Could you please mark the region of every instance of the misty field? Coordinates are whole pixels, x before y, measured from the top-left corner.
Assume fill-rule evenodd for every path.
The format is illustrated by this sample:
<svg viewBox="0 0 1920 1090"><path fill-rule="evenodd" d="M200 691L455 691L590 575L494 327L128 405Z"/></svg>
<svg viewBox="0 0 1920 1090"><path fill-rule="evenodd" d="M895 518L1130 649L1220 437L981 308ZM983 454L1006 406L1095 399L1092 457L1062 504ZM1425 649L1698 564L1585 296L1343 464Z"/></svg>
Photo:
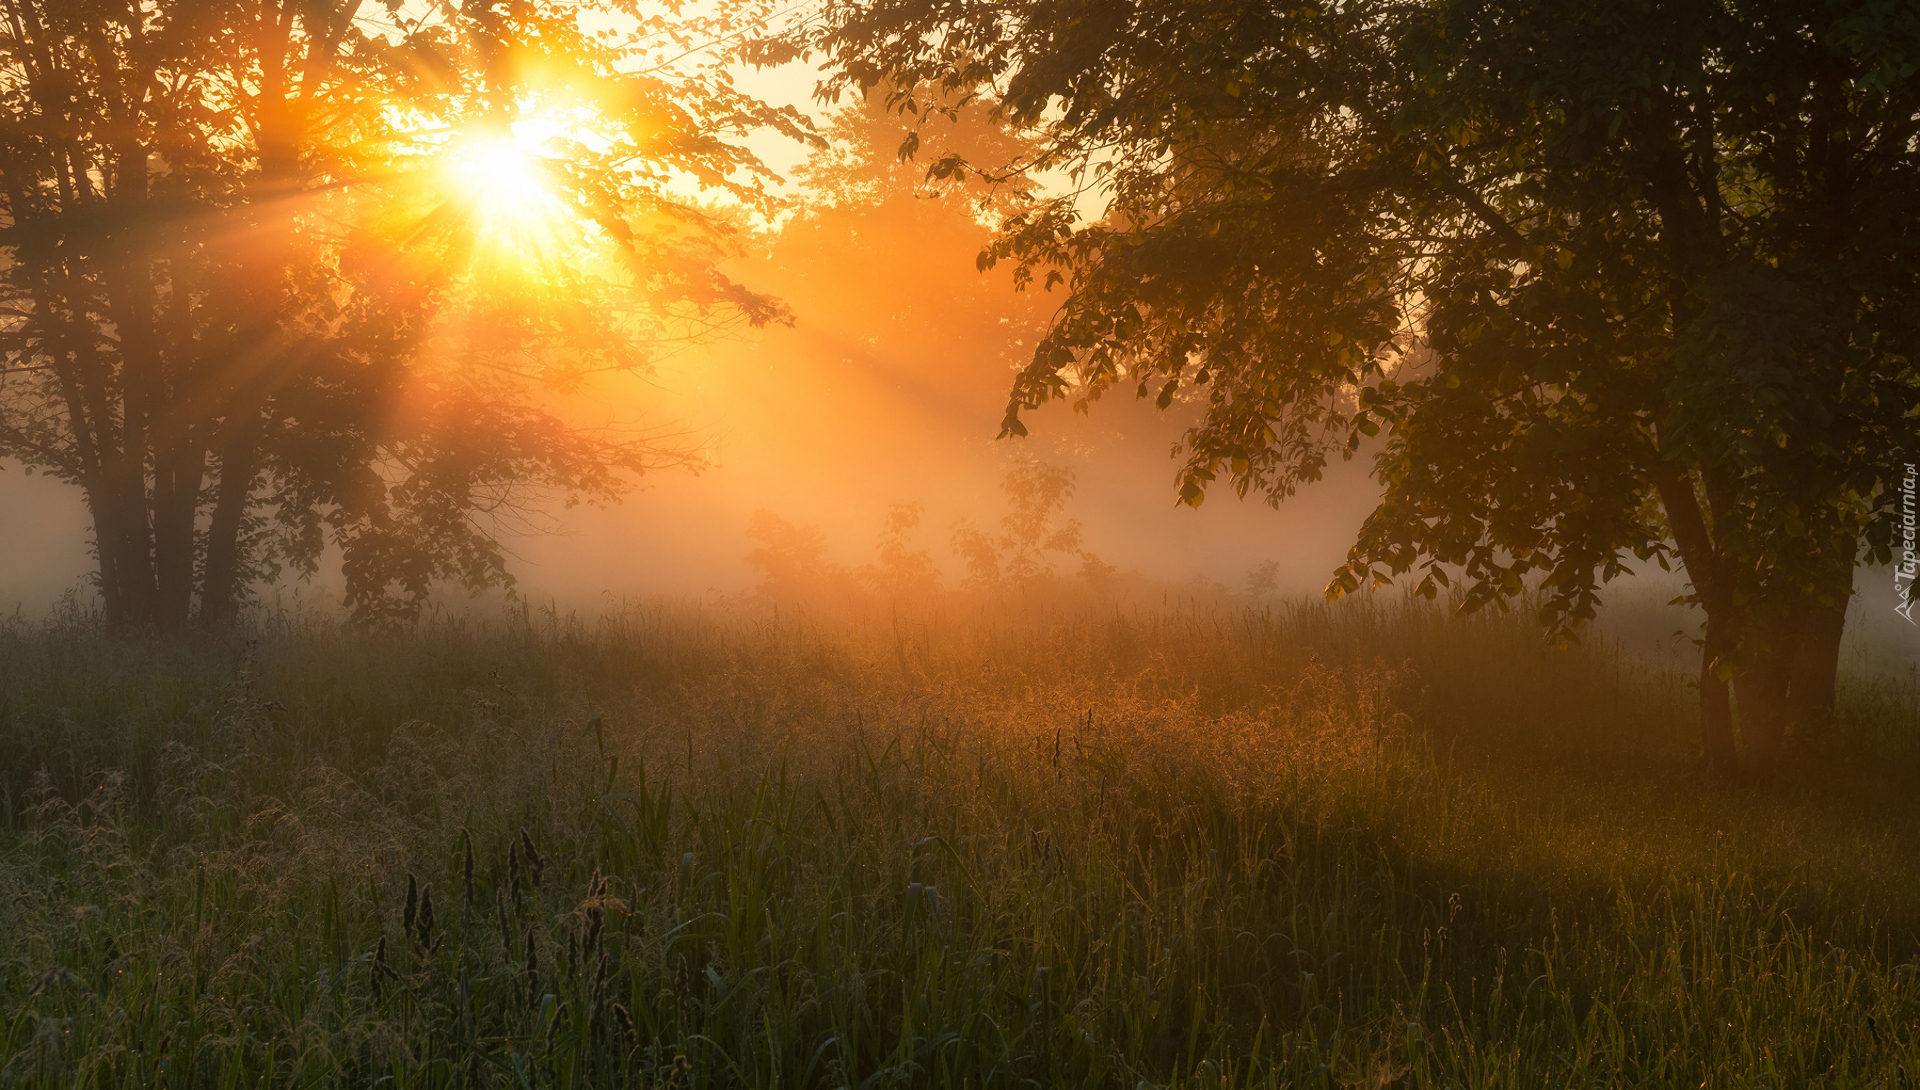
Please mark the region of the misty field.
<svg viewBox="0 0 1920 1090"><path fill-rule="evenodd" d="M1853 679L1841 696L1846 761L1811 754L1769 782L1721 782L1698 773L1690 687L1599 642L1554 652L1523 619L1454 620L1426 609L1352 602L1230 611L1005 613L847 619L663 604L591 620L534 612L367 636L317 621L263 620L244 633L141 642L62 622L0 631L0 1086L782 1087L1011 1086L1904 1086L1920 1071L1920 871L1911 684Z"/></svg>

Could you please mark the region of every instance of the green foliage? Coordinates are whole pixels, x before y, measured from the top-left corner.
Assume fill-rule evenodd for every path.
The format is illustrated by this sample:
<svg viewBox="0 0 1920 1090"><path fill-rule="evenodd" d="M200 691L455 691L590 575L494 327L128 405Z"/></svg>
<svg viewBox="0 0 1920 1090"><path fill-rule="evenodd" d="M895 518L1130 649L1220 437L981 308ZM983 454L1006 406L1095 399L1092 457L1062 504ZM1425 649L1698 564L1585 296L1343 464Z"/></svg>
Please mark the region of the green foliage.
<svg viewBox="0 0 1920 1090"><path fill-rule="evenodd" d="M1907 781L1838 766L1790 787L1683 792L1671 738L1685 707L1685 682L1598 652L1551 653L1521 625L1351 603L1222 614L1066 614L945 624L900 667L889 625L877 617L831 628L655 606L591 621L557 615L437 622L382 637L287 621L225 639L111 640L84 626L0 631L0 1085L605 1086L1600 1086L1891 1085L1920 1062L1912 1021L1920 929ZM1855 713L1911 722L1913 692L1849 695Z"/></svg>
<svg viewBox="0 0 1920 1090"><path fill-rule="evenodd" d="M1025 434L1022 412L1058 397L1084 404L1115 388L1203 407L1186 439L1180 498L1197 505L1216 481L1277 501L1320 476L1329 458L1376 451L1384 498L1327 591L1333 596L1416 572L1424 595L1461 580L1469 609L1541 587L1546 622L1560 629L1592 617L1601 583L1679 552L1718 631L1708 642L1729 666L1802 646L1794 626L1844 607L1857 555L1887 555L1892 476L1909 450L1920 388L1910 351L1919 329L1919 28L1909 6L1856 0L1808 5L1490 0L1280 6L1228 0L1075 4L843 0L806 41L834 62L827 88L879 93L906 109L924 87L953 97L995 87L999 116L1032 130L1039 148L1015 167L1066 172L1075 185L1008 218L981 263L1014 262L1021 281L1066 289L1059 316L1015 385L1003 433Z"/></svg>
<svg viewBox="0 0 1920 1090"><path fill-rule="evenodd" d="M823 211L935 202L951 197L971 197L973 214L983 220L995 220L1032 196L1038 185L1023 174L1011 171L984 177L967 164L1019 162L1036 150L1023 133L998 122L989 103L969 97L949 100L932 88L922 88L903 118L894 115L905 99L889 102L885 96L872 96L837 110L821 134L828 142L794 172L808 194L800 216L819 216ZM937 116L942 122L936 127L923 125Z"/></svg>

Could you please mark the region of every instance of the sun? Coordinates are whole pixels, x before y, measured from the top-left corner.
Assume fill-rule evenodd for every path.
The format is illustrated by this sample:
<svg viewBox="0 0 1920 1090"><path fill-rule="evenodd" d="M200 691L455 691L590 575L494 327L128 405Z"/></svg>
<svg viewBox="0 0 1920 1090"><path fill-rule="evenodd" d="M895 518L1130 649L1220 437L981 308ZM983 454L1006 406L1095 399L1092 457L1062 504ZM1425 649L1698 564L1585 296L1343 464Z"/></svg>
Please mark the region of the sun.
<svg viewBox="0 0 1920 1090"><path fill-rule="evenodd" d="M450 178L454 192L485 256L521 260L548 260L576 240L579 225L554 190L554 163L509 135L478 138L457 149L450 163Z"/></svg>
<svg viewBox="0 0 1920 1090"><path fill-rule="evenodd" d="M551 196L530 155L510 138L494 138L480 142L461 155L460 172L478 197L497 211L521 208L549 200Z"/></svg>

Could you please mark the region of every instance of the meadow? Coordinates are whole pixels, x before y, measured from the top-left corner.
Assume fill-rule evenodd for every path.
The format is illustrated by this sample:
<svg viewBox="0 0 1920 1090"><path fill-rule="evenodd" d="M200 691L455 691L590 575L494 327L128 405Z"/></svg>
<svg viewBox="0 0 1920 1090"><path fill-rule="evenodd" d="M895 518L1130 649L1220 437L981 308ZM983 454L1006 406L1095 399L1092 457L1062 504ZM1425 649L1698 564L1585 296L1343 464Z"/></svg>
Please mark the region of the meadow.
<svg viewBox="0 0 1920 1090"><path fill-rule="evenodd" d="M1920 776L1912 679L1848 677L1839 736L1771 779L1714 780L1696 766L1688 680L1600 639L1554 651L1524 618L1456 619L1424 606L1379 600L1150 611L965 606L857 616L662 602L590 618L539 612L438 619L384 635L270 614L229 635L116 639L79 617L0 628L0 1087L1207 1087L1899 1087L1920 1079Z"/></svg>

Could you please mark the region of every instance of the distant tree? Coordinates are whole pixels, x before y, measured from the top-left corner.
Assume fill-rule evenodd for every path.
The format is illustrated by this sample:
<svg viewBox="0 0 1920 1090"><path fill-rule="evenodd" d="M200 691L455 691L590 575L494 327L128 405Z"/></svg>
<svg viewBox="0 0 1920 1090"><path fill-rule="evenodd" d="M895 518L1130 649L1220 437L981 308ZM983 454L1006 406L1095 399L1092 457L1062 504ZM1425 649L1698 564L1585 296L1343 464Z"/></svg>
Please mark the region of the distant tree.
<svg viewBox="0 0 1920 1090"><path fill-rule="evenodd" d="M876 545L876 560L862 570L863 579L877 592L890 599L924 598L934 593L939 587L939 573L929 551L914 547L914 537L924 514L924 505L916 501L890 504L888 508L883 528Z"/></svg>
<svg viewBox="0 0 1920 1090"><path fill-rule="evenodd" d="M534 487L585 500L610 498L632 473L698 458L670 437L579 429L557 411L555 399L593 373L644 368L651 345L780 317L779 308L716 272L730 227L709 198L766 208L765 170L737 138L760 126L803 136L799 119L736 93L709 42L737 33L768 5L728 0L709 18L622 1L364 5L358 0L0 0L0 456L79 486L86 497L106 614L116 626L226 620L252 580L288 567L311 572L329 544L342 551L348 603L363 621L408 616L439 578L479 587L509 579L492 521L522 508Z"/></svg>
<svg viewBox="0 0 1920 1090"><path fill-rule="evenodd" d="M1237 0L1118 0L1112 2L836 0L805 41L834 65L823 91L870 91L912 117L925 87L951 98L990 88L1000 114L1033 130L1038 150L1016 162L935 161L932 174L1058 171L1074 190L1009 217L981 262L1013 261L1022 279L1066 287L1061 313L1014 386L1003 434L1025 434L1022 412L1063 396L1081 407L1119 385L1162 405L1194 398L1204 413L1186 437L1180 498L1197 505L1218 479L1276 502L1371 444L1385 494L1327 591L1333 597L1415 571L1427 597L1457 582L1467 610L1541 588L1547 626L1559 634L1595 615L1600 586L1640 563L1683 562L1705 619L1699 687L1706 755L1723 766L1737 753L1729 680L1739 701L1739 744L1764 763L1795 733L1816 737L1831 719L1839 643L1857 559L1890 557L1894 476L1912 455L1920 388L1911 348L1920 338L1920 9L1905 1L1447 0L1278 5Z"/></svg>
<svg viewBox="0 0 1920 1090"><path fill-rule="evenodd" d="M953 527L952 547L969 570L969 584L977 589L1035 585L1054 578L1054 555L1081 559L1083 572L1093 583L1112 576L1110 567L1084 548L1080 521L1060 518L1075 488L1073 469L1035 461L1022 461L1009 468L1000 484L1009 506L994 534L964 518Z"/></svg>
<svg viewBox="0 0 1920 1090"><path fill-rule="evenodd" d="M1247 574L1245 584L1247 596L1258 599L1269 597L1277 591L1279 580L1279 566L1277 561L1269 559L1262 562Z"/></svg>
<svg viewBox="0 0 1920 1090"><path fill-rule="evenodd" d="M746 554L747 564L761 574L758 592L764 597L779 601L796 601L829 595L860 598L864 589L892 601L926 599L939 590L939 573L928 551L914 547L914 539L925 509L918 501L889 504L876 545L874 561L854 571L827 558L827 537L816 524L796 524L764 508L753 513L747 533L756 546Z"/></svg>
<svg viewBox="0 0 1920 1090"><path fill-rule="evenodd" d="M757 544L745 555L747 564L760 573L759 594L775 600L794 600L818 593L832 583L844 581L847 572L826 558L826 539L819 527L809 524L797 525L769 510L753 511L747 534Z"/></svg>
<svg viewBox="0 0 1920 1090"><path fill-rule="evenodd" d="M1077 574L1086 587L1098 598L1103 598L1111 594L1119 580L1119 569L1093 552L1083 551L1081 555L1081 565Z"/></svg>
<svg viewBox="0 0 1920 1090"><path fill-rule="evenodd" d="M952 529L951 546L956 557L960 559L967 571L967 585L975 591L1000 587L1003 578L999 552L995 539L967 518L956 522Z"/></svg>

